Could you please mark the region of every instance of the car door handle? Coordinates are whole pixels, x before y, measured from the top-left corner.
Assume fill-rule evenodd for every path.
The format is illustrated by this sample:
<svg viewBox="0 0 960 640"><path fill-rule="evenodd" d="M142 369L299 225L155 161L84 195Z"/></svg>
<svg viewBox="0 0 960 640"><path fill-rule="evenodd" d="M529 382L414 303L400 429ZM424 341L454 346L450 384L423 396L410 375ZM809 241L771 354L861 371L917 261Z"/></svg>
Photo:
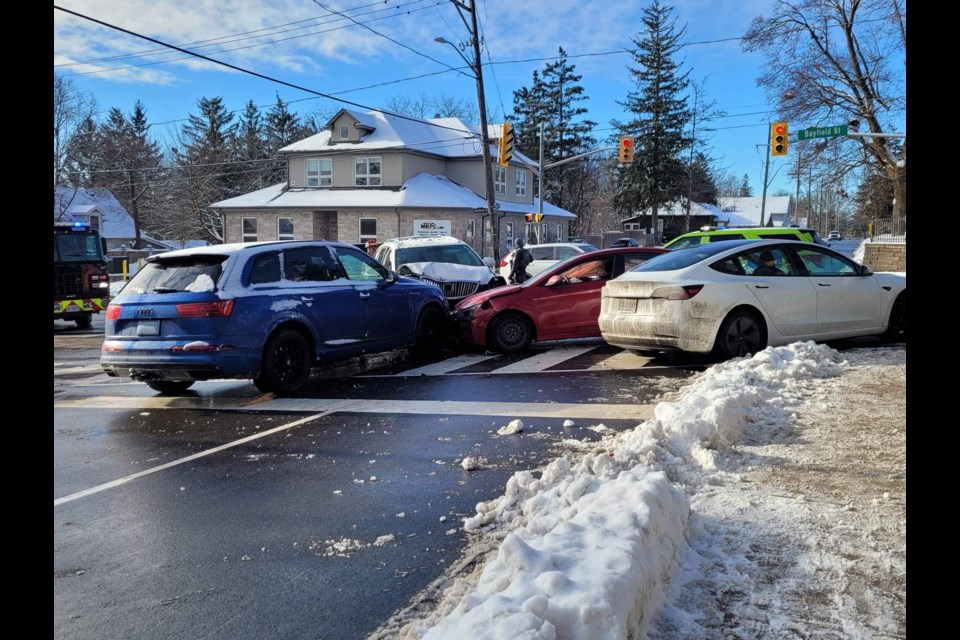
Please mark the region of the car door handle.
<svg viewBox="0 0 960 640"><path fill-rule="evenodd" d="M828 283L817 282L818 286L825 287L829 287L832 285Z"/></svg>
<svg viewBox="0 0 960 640"><path fill-rule="evenodd" d="M754 284L755 288L760 289L768 289L769 287L769 285Z"/></svg>
<svg viewBox="0 0 960 640"><path fill-rule="evenodd" d="M301 296L300 299L301 301L306 302L311 302L315 299L313 297L303 296Z"/></svg>
<svg viewBox="0 0 960 640"><path fill-rule="evenodd" d="M370 297L370 293L366 292L361 292L360 291L359 296L361 299L367 299Z"/></svg>

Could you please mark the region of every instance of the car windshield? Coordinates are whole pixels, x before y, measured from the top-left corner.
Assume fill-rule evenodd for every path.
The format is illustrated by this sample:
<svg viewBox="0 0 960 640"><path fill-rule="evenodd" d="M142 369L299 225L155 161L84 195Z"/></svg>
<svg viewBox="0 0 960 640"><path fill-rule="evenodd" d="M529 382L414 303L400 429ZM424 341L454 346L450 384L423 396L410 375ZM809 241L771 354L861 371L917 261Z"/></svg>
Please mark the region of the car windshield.
<svg viewBox="0 0 960 640"><path fill-rule="evenodd" d="M104 261L101 251L101 247L98 236L86 234L54 234L54 261L67 262L73 262Z"/></svg>
<svg viewBox="0 0 960 640"><path fill-rule="evenodd" d="M173 259L159 259L148 262L130 281L123 289L123 294L168 293L187 291L198 292L215 290L217 282L222 272L222 263L227 256L208 255L204 256L191 256Z"/></svg>
<svg viewBox="0 0 960 640"><path fill-rule="evenodd" d="M396 253L396 261L397 265L421 262L437 262L459 264L469 266L485 266L477 254L468 245L433 245L427 246L413 247L398 249Z"/></svg>
<svg viewBox="0 0 960 640"><path fill-rule="evenodd" d="M670 271L684 268L728 250L737 245L731 243L746 244L753 241L740 241L710 243L672 251L658 255L644 262L631 270L633 272L660 271Z"/></svg>

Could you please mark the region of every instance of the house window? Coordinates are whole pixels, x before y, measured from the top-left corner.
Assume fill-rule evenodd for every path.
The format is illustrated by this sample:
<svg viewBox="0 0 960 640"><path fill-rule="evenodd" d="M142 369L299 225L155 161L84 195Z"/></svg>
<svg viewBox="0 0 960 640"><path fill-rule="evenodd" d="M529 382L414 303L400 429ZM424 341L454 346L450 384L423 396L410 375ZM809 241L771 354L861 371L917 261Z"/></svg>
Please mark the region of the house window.
<svg viewBox="0 0 960 640"><path fill-rule="evenodd" d="M101 228L101 218L99 214L91 214L88 216L78 217L76 218L82 222L85 222L90 229L99 231Z"/></svg>
<svg viewBox="0 0 960 640"><path fill-rule="evenodd" d="M541 226L540 232L543 240L545 242L549 240L548 235L548 224L546 223L542 223Z"/></svg>
<svg viewBox="0 0 960 640"><path fill-rule="evenodd" d="M360 218L359 223L359 242L363 243L370 239L377 240L377 220L369 218Z"/></svg>
<svg viewBox="0 0 960 640"><path fill-rule="evenodd" d="M332 159L307 159L307 187L332 187Z"/></svg>
<svg viewBox="0 0 960 640"><path fill-rule="evenodd" d="M494 181L495 193L502 194L506 194L506 168L497 166L495 169Z"/></svg>
<svg viewBox="0 0 960 640"><path fill-rule="evenodd" d="M534 236L534 225L530 223L526 223L524 232L526 237L526 242L529 242Z"/></svg>
<svg viewBox="0 0 960 640"><path fill-rule="evenodd" d="M257 241L257 217L242 217L242 242L253 242Z"/></svg>
<svg viewBox="0 0 960 640"><path fill-rule="evenodd" d="M516 176L516 183L515 194L521 196L525 196L527 192L526 186L527 182L527 171L518 170Z"/></svg>
<svg viewBox="0 0 960 640"><path fill-rule="evenodd" d="M558 242L562 241L563 237L563 227L561 224L557 224L559 225L556 225L556 239Z"/></svg>
<svg viewBox="0 0 960 640"><path fill-rule="evenodd" d="M506 225L506 240L509 247L513 247L514 243L514 223L508 222Z"/></svg>
<svg viewBox="0 0 960 640"><path fill-rule="evenodd" d="M475 238L475 220L468 220L467 222L466 237L471 240Z"/></svg>
<svg viewBox="0 0 960 640"><path fill-rule="evenodd" d="M340 125L340 139L349 139L350 135L349 125Z"/></svg>
<svg viewBox="0 0 960 640"><path fill-rule="evenodd" d="M277 240L295 240L294 231L294 223L293 218L280 217L277 222Z"/></svg>
<svg viewBox="0 0 960 640"><path fill-rule="evenodd" d="M355 182L356 186L381 186L381 157L359 157L355 159Z"/></svg>

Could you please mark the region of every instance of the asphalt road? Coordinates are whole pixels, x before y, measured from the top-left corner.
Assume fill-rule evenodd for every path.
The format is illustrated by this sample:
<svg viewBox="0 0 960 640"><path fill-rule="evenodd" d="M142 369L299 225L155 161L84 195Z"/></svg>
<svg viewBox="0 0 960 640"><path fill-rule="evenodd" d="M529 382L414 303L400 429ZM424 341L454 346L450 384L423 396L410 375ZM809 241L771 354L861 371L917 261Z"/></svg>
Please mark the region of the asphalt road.
<svg viewBox="0 0 960 640"><path fill-rule="evenodd" d="M54 327L54 633L56 638L111 640L123 638L364 638L457 560L468 535L462 528L462 517L473 515L477 503L501 495L507 479L519 469L535 469L565 450L564 439L593 440L599 435L589 427L631 428L647 417L652 402L664 392L680 387L701 365L673 367L628 354L593 340L508 357L468 352L434 363L409 361L400 353L321 372L299 398L271 399L244 381L206 382L181 399L159 396L140 383L118 381L99 373L97 322L91 330ZM526 424L521 434L501 436L496 431L516 417ZM468 456L481 460L479 468L467 472L460 463Z"/></svg>

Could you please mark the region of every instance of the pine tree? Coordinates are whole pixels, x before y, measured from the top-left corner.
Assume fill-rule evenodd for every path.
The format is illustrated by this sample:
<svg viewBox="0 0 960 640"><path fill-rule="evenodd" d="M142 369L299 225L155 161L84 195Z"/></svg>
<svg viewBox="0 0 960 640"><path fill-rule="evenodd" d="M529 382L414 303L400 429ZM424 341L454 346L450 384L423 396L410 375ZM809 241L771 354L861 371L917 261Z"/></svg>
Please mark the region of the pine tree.
<svg viewBox="0 0 960 640"><path fill-rule="evenodd" d="M287 104L277 95L277 100L267 113L266 120L266 149L268 156L275 160L269 164L268 180L270 184L286 181L287 162L278 154L278 150L310 135L297 114L290 111Z"/></svg>
<svg viewBox="0 0 960 640"><path fill-rule="evenodd" d="M739 197L752 197L753 193L752 189L750 185L749 175L745 173L742 179L741 184L739 188Z"/></svg>
<svg viewBox="0 0 960 640"><path fill-rule="evenodd" d="M660 4L659 0L654 0L653 4L644 9L642 21L645 29L632 39L637 48L632 54L635 65L627 67L636 85L636 90L629 92L626 101L619 103L634 117L626 122L612 121L620 135L635 136L635 154L633 162L622 167L620 173L620 188L615 201L620 214L627 216L651 208L651 226L656 231L659 206L676 200L686 193L687 170L680 153L691 143L682 131L689 118L685 93L689 72L682 73L674 57L680 47L679 41L686 29L676 30L671 8Z"/></svg>
<svg viewBox="0 0 960 640"><path fill-rule="evenodd" d="M107 188L124 207L133 220L135 235L132 248L139 248L141 243L141 231L149 222L156 199L155 185L163 179L162 169L158 169L162 162L162 154L158 143L150 140L146 109L139 100L128 117L118 107L111 108L98 136L99 146L97 166L102 172L97 174L96 185Z"/></svg>
<svg viewBox="0 0 960 640"><path fill-rule="evenodd" d="M270 173L268 163L264 161L270 157L267 151L266 129L259 108L253 101L249 100L239 119L238 130L235 140L236 145L235 154L236 158L239 162L238 169L242 175L238 175L238 181L241 186L241 191L246 192L260 189L275 183L268 178Z"/></svg>
<svg viewBox="0 0 960 640"><path fill-rule="evenodd" d="M588 110L579 104L587 100L583 87L579 83L582 76L575 73L575 66L569 63L566 52L560 46L557 60L546 65L541 76L535 69L531 86L514 91L514 111L511 117L516 132L515 145L520 152L534 159L539 158L539 126L544 124L544 163L548 164L583 153L597 143L589 134L597 123L581 118ZM587 194L587 164L575 163L545 171L543 198L580 216L588 205Z"/></svg>
<svg viewBox="0 0 960 640"><path fill-rule="evenodd" d="M224 106L222 97L198 99L199 115L190 113L188 123L182 126L177 145L172 151L176 164L177 196L180 210L186 217L174 217L168 221L177 236L201 234L215 241L223 242L223 231L219 215L208 208L211 203L240 194L235 165L231 164L237 127L232 115Z"/></svg>

